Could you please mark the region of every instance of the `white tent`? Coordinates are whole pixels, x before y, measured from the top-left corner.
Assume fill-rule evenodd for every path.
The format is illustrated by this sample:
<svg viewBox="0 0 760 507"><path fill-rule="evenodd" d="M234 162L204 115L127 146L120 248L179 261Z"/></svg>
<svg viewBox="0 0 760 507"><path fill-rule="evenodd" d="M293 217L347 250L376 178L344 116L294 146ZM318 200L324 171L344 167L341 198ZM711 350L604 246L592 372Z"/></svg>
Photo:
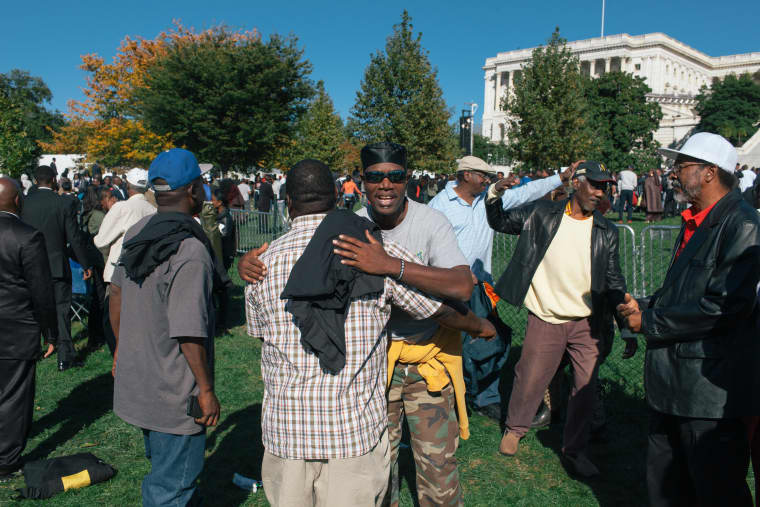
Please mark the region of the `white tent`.
<svg viewBox="0 0 760 507"><path fill-rule="evenodd" d="M43 154L38 160L37 165L50 165L54 157L58 176L62 175L65 170L75 168L84 164L85 155L79 154Z"/></svg>

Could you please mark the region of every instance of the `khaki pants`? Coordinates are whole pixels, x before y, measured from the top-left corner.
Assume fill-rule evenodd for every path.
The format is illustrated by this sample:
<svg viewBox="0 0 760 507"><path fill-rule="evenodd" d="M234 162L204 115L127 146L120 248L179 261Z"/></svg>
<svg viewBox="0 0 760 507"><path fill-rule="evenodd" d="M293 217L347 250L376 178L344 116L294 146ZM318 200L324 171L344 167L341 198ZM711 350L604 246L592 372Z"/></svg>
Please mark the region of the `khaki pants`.
<svg viewBox="0 0 760 507"><path fill-rule="evenodd" d="M274 506L327 506L331 507L352 506L381 506L385 500L390 472L390 462L388 432L384 431L377 445L367 454L357 457L342 459L316 460L298 460L281 458L265 451L262 466L262 481L267 500Z"/></svg>

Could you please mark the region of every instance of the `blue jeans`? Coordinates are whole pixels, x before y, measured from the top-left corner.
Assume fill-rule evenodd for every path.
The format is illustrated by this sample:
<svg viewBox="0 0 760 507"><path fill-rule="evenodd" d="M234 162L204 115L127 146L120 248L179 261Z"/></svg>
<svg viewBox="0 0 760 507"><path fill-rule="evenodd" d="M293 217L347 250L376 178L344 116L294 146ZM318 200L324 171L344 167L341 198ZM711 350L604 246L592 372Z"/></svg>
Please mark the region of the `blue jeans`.
<svg viewBox="0 0 760 507"><path fill-rule="evenodd" d="M144 479L142 485L143 507L164 506L172 506L183 507L187 505L200 505L200 499L196 491L196 481L203 468L206 438L205 431L192 435L176 435L143 429L146 457L151 461L151 471Z"/></svg>

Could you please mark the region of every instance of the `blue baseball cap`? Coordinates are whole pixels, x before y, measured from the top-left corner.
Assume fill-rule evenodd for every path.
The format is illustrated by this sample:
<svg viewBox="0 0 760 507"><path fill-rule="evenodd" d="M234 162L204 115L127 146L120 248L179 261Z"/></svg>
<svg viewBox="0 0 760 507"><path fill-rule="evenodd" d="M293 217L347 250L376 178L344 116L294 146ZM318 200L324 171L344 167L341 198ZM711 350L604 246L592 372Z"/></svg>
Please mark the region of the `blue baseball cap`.
<svg viewBox="0 0 760 507"><path fill-rule="evenodd" d="M190 183L201 176L201 170L196 158L193 153L187 150L179 148L173 148L159 154L150 165L148 173L148 180L154 190L158 192L174 190ZM168 183L165 185L157 185L152 182L157 178L161 178Z"/></svg>

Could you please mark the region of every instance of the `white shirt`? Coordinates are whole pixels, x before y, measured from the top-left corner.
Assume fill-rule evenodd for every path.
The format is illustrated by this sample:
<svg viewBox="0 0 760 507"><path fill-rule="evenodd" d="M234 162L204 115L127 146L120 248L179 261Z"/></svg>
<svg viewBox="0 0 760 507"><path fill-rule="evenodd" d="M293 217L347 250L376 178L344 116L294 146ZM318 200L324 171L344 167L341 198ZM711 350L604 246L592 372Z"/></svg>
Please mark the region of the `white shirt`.
<svg viewBox="0 0 760 507"><path fill-rule="evenodd" d="M619 186L619 191L626 190L635 190L638 180L636 174L632 171L627 169L620 171L618 176Z"/></svg>
<svg viewBox="0 0 760 507"><path fill-rule="evenodd" d="M245 202L246 201L247 202L250 198L251 187L248 184L244 183L239 183L238 188Z"/></svg>
<svg viewBox="0 0 760 507"><path fill-rule="evenodd" d="M115 265L121 254L123 238L126 231L143 218L156 213L156 208L146 201L144 194L137 193L125 201L116 202L106 214L97 235L93 238L95 246L103 251L108 250L108 257L104 271L104 281L110 283Z"/></svg>
<svg viewBox="0 0 760 507"><path fill-rule="evenodd" d="M739 180L739 187L741 192L743 192L749 188L753 186L756 178L756 174L750 169L741 171L742 176Z"/></svg>

